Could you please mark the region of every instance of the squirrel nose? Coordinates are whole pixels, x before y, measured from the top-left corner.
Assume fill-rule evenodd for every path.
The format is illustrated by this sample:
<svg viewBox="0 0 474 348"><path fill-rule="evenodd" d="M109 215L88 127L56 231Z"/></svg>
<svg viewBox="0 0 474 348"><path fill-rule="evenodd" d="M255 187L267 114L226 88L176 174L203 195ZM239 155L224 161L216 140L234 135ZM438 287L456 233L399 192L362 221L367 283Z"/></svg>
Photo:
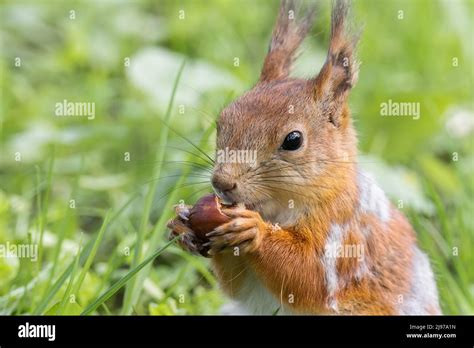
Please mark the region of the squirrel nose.
<svg viewBox="0 0 474 348"><path fill-rule="evenodd" d="M233 190L237 187L237 185L234 181L229 178L227 178L220 176L213 176L212 180L212 184L215 189L223 193L228 193Z"/></svg>

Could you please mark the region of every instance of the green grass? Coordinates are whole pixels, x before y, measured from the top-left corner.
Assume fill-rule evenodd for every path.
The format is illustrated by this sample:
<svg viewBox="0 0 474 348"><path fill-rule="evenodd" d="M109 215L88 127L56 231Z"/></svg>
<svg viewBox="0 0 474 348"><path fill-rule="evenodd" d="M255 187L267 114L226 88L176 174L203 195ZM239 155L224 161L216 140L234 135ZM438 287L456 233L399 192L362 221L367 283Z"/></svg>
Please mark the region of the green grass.
<svg viewBox="0 0 474 348"><path fill-rule="evenodd" d="M473 218L472 214L474 207L472 199L472 182L467 176L465 190L454 207L448 207L442 202L442 198L431 185L427 183L429 194L436 207L436 219L432 219L412 213L410 217L418 234L421 246L429 254L437 280L442 306L444 313L459 314L474 314L473 282L474 276L474 270L468 266L474 263L474 256Z"/></svg>
<svg viewBox="0 0 474 348"><path fill-rule="evenodd" d="M158 182L156 181L152 181L149 186L144 203L144 210L138 231L137 239L135 245L135 250L133 260L131 265L134 269L140 261L141 257L144 238L148 228L148 223L154 197ZM157 151L156 164L153 171L153 177L160 177L163 162L165 155L166 146L169 130L168 126L163 126L159 135L159 146ZM127 285L126 287L123 310L122 314L130 314L134 303L134 298L133 294L136 293L135 286L135 279L132 279ZM170 101L163 122L164 125L168 124L172 115L172 110L174 102L174 99L179 82L185 63L183 62L179 69L179 71L174 83Z"/></svg>
<svg viewBox="0 0 474 348"><path fill-rule="evenodd" d="M215 139L215 120L223 106L255 83L266 50L278 3L261 0L254 11L238 12L235 8L254 8L254 1L162 1L158 7L153 1L131 1L115 7L112 0L99 7L87 1L73 2L78 16L73 22L68 18L70 4L4 1L0 6L1 38L0 69L0 243L38 244L38 260L0 258L0 314L108 315L115 314L176 315L217 313L225 300L206 259L185 253L167 239L166 221L173 216L173 206L183 201L189 205L210 189L209 174ZM472 45L467 42L472 35L472 2L411 1L403 0L378 1L358 0L353 8L364 29L359 51L362 63L359 81L352 94L351 105L363 156L371 155L384 176L386 189L392 189L391 199L396 203L403 192L410 192L403 210L414 226L422 249L430 256L436 275L444 314L474 314L474 202L474 157L472 132L466 136L452 134L445 126L453 114L472 113L473 72L468 63L473 61ZM296 70L309 77L319 69L326 50L329 15L328 2L323 2L313 31ZM379 103L388 99L420 102L422 115L419 121L379 117ZM96 102L96 118L92 120L56 117L53 113L55 103L63 100ZM124 58L150 65L144 74L124 65ZM184 7L188 18L182 22L176 14ZM406 11L403 22L395 17L399 9ZM15 57L22 57L22 67L14 67ZM458 56L460 65L454 69L450 60ZM143 58L147 51L155 64ZM238 68L233 64L235 56L241 60Z"/></svg>
<svg viewBox="0 0 474 348"><path fill-rule="evenodd" d="M143 290L143 283L147 278L151 263L174 243L176 239L163 244L162 239L164 234L166 218L171 216L171 208L176 202L175 190L183 185L193 166L199 166L199 162L190 167L186 167L181 175L177 176L175 188L163 196L166 200L161 217L153 227L148 224L155 197L159 180L150 180L144 202L144 207L139 228L134 241L133 257L130 263L130 270L113 283L103 292L99 292L102 287L97 288L97 292L91 294L89 303L82 302L81 289L86 278L89 274L99 247L103 247L105 231L113 229L112 221L118 219L123 210L119 209L111 219L110 211L104 214L102 225L96 236L91 239L84 248L80 241L75 257L71 260L69 265L52 285L51 282L54 272L46 283L45 292L42 298L30 298L31 302L29 308L23 308L26 313L63 315L68 314L80 314L85 315L97 312L99 307L103 308L105 314L131 314L136 306L137 299ZM198 282L211 289L206 296L216 297L217 283L202 260L176 249L170 253L182 259L189 265L181 268L177 277L165 294L165 298L172 298L182 283L183 278L196 269L204 278ZM167 146L168 123L171 118L174 96L178 87L179 79L184 67L184 62L178 71L165 119L161 121L163 125L155 163L152 173L153 177L160 177ZM46 184L42 192L38 173L36 201L38 213L36 220L40 237L40 250L42 250L42 241L52 174L54 160L52 157L49 163ZM64 261L58 256L64 238L60 238L57 243L51 265L53 270L64 268ZM121 290L124 290L123 297L123 305L111 311L105 302ZM117 257L111 257L108 264L109 269L107 273L110 278L111 273L118 272L120 267L123 263L117 262ZM204 132L201 145L207 142L214 129L212 125ZM146 237L148 246L145 259L141 261L142 249ZM186 162L190 163L196 156L192 151L186 151L188 157ZM214 307L211 312L215 312L221 300L213 298ZM39 276L38 271L30 282L37 284ZM7 300L2 308L8 308L11 300L7 295ZM125 205L129 204L137 196L133 196ZM200 149L200 147L193 144L193 148ZM141 277L135 277L141 271ZM69 212L65 218L71 217ZM41 286L37 285L33 289L37 289ZM189 266L193 266L192 271Z"/></svg>

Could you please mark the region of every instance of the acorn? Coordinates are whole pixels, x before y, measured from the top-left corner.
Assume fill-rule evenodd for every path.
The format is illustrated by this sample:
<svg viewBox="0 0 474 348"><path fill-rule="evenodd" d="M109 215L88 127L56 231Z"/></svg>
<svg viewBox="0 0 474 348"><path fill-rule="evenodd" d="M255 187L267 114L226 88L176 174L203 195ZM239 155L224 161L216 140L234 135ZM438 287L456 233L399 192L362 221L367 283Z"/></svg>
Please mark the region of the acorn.
<svg viewBox="0 0 474 348"><path fill-rule="evenodd" d="M230 221L231 219L221 211L222 204L220 202L218 197L214 194L209 194L199 199L191 209L189 213L187 224L195 233L197 237L204 241L208 241L206 234L212 231L219 226Z"/></svg>

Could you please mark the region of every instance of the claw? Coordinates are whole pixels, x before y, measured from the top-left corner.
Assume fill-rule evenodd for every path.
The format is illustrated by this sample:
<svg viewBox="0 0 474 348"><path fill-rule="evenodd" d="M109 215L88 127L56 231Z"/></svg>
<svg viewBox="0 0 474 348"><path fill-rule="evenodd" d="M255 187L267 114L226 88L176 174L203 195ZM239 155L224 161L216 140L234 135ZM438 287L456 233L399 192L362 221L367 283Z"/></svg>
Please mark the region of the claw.
<svg viewBox="0 0 474 348"><path fill-rule="evenodd" d="M180 211L179 213L178 211L178 216L182 219L187 221L188 220L189 212L189 210L186 215L185 212Z"/></svg>
<svg viewBox="0 0 474 348"><path fill-rule="evenodd" d="M212 231L206 234L206 237L210 238L211 237L215 236L219 234L219 232L215 230Z"/></svg>
<svg viewBox="0 0 474 348"><path fill-rule="evenodd" d="M174 206L175 210L175 211L178 216L183 220L187 221L190 213L190 209L189 206L179 204Z"/></svg>

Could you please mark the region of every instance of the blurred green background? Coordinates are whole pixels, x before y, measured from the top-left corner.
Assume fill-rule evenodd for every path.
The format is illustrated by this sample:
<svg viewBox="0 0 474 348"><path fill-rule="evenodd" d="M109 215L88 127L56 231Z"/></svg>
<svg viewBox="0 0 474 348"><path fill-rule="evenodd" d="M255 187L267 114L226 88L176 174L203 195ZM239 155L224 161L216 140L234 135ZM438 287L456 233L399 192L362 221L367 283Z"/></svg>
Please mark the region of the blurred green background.
<svg viewBox="0 0 474 348"><path fill-rule="evenodd" d="M172 204L190 203L209 190L209 163L195 145L213 157L214 120L224 105L257 82L278 7L278 1L222 0L106 1L2 1L0 7L1 38L0 245L34 243L39 246L39 260L0 257L0 314L76 314L80 313L119 314L214 314L225 301L205 259L186 254L173 245L154 255L166 242L166 222L173 214ZM352 92L351 104L360 142L361 165L373 172L394 203L406 213L417 230L421 246L430 256L437 279L444 314L474 314L473 131L474 127L473 86L473 1L386 0L357 0L353 7L355 22L364 29L357 56L362 61L358 84ZM329 30L330 2L321 0L316 22L293 72L302 77L314 77L324 61ZM421 103L421 117L380 117L380 104L389 101ZM55 116L55 104L65 101L95 103L95 118ZM134 277L139 262L152 260ZM174 94L182 62L186 62Z"/></svg>

